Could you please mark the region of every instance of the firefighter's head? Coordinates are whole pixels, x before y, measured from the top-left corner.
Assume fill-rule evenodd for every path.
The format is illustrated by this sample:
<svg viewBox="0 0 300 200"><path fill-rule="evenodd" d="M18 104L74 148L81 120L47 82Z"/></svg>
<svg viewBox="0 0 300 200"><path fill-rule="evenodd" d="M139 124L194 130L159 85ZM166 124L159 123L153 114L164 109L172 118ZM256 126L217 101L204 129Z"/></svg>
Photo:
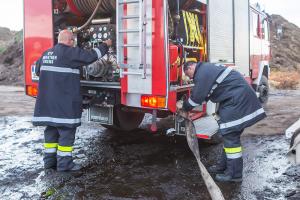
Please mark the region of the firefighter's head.
<svg viewBox="0 0 300 200"><path fill-rule="evenodd" d="M64 44L68 46L74 46L74 34L69 30L62 30L59 34L58 39L58 43L60 44Z"/></svg>
<svg viewBox="0 0 300 200"><path fill-rule="evenodd" d="M195 62L186 62L184 65L184 71L185 75L189 77L191 79L193 79L197 63Z"/></svg>

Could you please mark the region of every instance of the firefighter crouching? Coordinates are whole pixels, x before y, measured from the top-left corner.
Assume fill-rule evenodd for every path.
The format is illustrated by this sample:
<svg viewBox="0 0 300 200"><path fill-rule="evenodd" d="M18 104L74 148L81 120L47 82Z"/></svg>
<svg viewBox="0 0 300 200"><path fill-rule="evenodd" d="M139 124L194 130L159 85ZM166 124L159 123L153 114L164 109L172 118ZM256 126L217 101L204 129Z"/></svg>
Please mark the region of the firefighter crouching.
<svg viewBox="0 0 300 200"><path fill-rule="evenodd" d="M46 51L36 63L37 73L39 76L39 92L36 101L33 120L33 125L40 126L46 126L44 133L45 146L44 161L44 169L57 169L57 171L76 171L81 169L81 166L73 162L72 155L73 147L75 138L76 128L81 125L82 105L82 98L80 90L80 67L90 64L105 55L111 45L111 40L107 40L97 47L90 51L82 49L78 47L74 47L74 36L72 31L64 30L59 33L58 40L58 44Z"/></svg>
<svg viewBox="0 0 300 200"><path fill-rule="evenodd" d="M245 128L251 126L266 117L264 110L261 106L255 92L254 91L245 80L241 74L229 67L221 66L208 63L203 63L187 62L184 66L184 72L188 77L193 79L195 85L192 91L190 98L183 103L182 109L188 112L205 101L211 101L215 103L219 103L219 108L217 112L219 116L218 122L219 126L219 134L223 136L224 147L221 160L219 160L217 165L209 167L209 171L213 173L217 173L216 180L222 182L232 181L233 182L238 182L242 181L243 162L242 155L242 150L240 136Z"/></svg>

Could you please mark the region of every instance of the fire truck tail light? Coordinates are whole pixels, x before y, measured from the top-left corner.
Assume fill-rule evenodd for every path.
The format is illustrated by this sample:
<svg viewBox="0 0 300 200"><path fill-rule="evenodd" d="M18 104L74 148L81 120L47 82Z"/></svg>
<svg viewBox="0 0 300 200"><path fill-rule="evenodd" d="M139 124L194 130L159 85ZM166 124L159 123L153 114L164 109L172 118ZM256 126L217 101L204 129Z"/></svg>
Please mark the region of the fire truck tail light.
<svg viewBox="0 0 300 200"><path fill-rule="evenodd" d="M33 86L26 86L26 94L30 96L35 97L38 95L38 91L37 87Z"/></svg>
<svg viewBox="0 0 300 200"><path fill-rule="evenodd" d="M143 95L141 98L141 106L145 107L158 108L165 108L166 104L166 98L164 97L153 96L149 96Z"/></svg>

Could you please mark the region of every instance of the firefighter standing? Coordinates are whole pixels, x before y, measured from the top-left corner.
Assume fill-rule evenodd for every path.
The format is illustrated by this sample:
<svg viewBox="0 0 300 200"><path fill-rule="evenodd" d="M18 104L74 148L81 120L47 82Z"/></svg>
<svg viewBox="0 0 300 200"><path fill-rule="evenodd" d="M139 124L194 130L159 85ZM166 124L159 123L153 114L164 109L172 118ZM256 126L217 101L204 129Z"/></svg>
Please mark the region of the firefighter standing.
<svg viewBox="0 0 300 200"><path fill-rule="evenodd" d="M82 49L78 47L74 47L74 36L72 31L64 30L59 33L57 45L43 53L42 57L36 62L37 73L39 76L39 92L36 101L33 120L33 125L40 126L46 126L44 133L45 142L44 165L45 169L57 169L57 171L76 171L81 169L80 165L74 163L72 158L73 144L74 144L76 128L81 125L82 105L82 97L80 91L80 67L90 64L103 56L107 53L108 49L112 42L108 40L104 42L98 47L90 51Z"/></svg>
<svg viewBox="0 0 300 200"><path fill-rule="evenodd" d="M217 165L213 166L209 169L210 172L217 173L216 178L217 181L225 182L230 181L237 182L242 181L243 162L242 155L242 149L240 139L240 137L244 129L256 123L266 117L264 110L261 106L255 92L248 84L240 73L228 67L215 65L210 63L203 63L187 62L184 66L184 71L187 76L194 80L195 85L192 91L190 98L183 103L182 110L189 111L201 104L205 101L211 101L215 103L219 103L219 108L217 112L218 116L219 132L222 135L224 143L224 149L222 154L222 158Z"/></svg>

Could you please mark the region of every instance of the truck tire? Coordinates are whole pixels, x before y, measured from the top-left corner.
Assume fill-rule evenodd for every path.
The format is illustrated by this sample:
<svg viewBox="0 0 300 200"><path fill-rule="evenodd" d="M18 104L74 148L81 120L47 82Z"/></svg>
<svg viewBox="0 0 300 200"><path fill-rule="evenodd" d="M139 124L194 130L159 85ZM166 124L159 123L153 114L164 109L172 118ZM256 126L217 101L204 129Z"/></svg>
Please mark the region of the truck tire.
<svg viewBox="0 0 300 200"><path fill-rule="evenodd" d="M263 75L261 79L260 83L258 87L259 97L260 102L264 105L266 105L268 101L269 95L269 86L268 79L267 77Z"/></svg>
<svg viewBox="0 0 300 200"><path fill-rule="evenodd" d="M101 125L106 128L119 131L124 131L126 132L131 131L139 127L140 124L144 118L145 113L135 112L130 111L126 111L122 110L122 106L120 105L118 105L114 107L113 125Z"/></svg>

